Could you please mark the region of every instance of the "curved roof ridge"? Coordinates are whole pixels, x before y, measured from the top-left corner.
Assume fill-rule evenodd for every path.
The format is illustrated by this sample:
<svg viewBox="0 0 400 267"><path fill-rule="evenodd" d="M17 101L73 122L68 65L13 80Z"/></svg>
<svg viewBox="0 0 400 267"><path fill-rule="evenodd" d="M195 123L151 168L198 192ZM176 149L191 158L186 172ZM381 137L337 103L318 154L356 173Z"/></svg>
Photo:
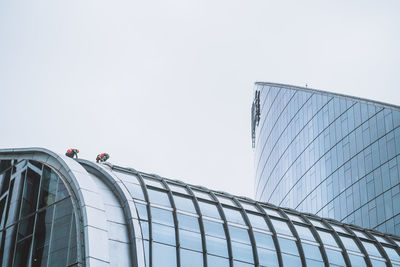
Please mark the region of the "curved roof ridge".
<svg viewBox="0 0 400 267"><path fill-rule="evenodd" d="M364 102L381 106L388 108L400 109L400 106L380 101L353 96L334 92L306 87L304 87L293 85L279 83L267 82L261 82L257 81L254 85L263 85L279 87L307 92L333 96L341 98L350 99L361 102Z"/></svg>

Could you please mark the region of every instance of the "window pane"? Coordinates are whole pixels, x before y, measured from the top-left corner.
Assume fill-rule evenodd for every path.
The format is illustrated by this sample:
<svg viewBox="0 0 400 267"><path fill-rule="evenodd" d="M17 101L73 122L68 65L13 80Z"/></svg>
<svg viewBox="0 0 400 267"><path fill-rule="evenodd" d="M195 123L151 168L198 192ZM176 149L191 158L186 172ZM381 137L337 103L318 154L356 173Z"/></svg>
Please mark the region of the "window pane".
<svg viewBox="0 0 400 267"><path fill-rule="evenodd" d="M374 244L367 242L362 241L362 243L366 250L368 254L378 257L382 257L381 255Z"/></svg>
<svg viewBox="0 0 400 267"><path fill-rule="evenodd" d="M42 180L40 198L39 208L41 208L51 204L54 203L57 189L58 179L57 175L53 172L52 172L50 168L46 166L45 165L43 169Z"/></svg>
<svg viewBox="0 0 400 267"><path fill-rule="evenodd" d="M180 210L197 214L197 213L193 204L193 203L192 199L175 195L174 194L174 199L176 208L179 210Z"/></svg>
<svg viewBox="0 0 400 267"><path fill-rule="evenodd" d="M195 233L190 231L179 229L179 233L180 243L181 247L199 251L202 251L202 243L201 236L199 233Z"/></svg>
<svg viewBox="0 0 400 267"><path fill-rule="evenodd" d="M153 240L159 242L171 245L175 245L175 228L158 224L157 223L153 223L152 226L152 232Z"/></svg>
<svg viewBox="0 0 400 267"><path fill-rule="evenodd" d="M252 263L254 262L253 254L251 246L236 242L232 242L232 248L233 258L239 260Z"/></svg>
<svg viewBox="0 0 400 267"><path fill-rule="evenodd" d="M332 235L330 233L322 231L318 231L318 233L321 239L324 244L333 246L338 247L338 246Z"/></svg>
<svg viewBox="0 0 400 267"><path fill-rule="evenodd" d="M241 201L240 202L241 204L244 209L256 212L259 212L255 205L253 204Z"/></svg>
<svg viewBox="0 0 400 267"><path fill-rule="evenodd" d="M278 238L279 243L281 251L284 252L289 253L295 255L299 255L297 246L295 242L295 241L284 238Z"/></svg>
<svg viewBox="0 0 400 267"><path fill-rule="evenodd" d="M223 196L216 195L219 201L223 204L224 204L232 206L236 206L232 200L226 197L221 197Z"/></svg>
<svg viewBox="0 0 400 267"><path fill-rule="evenodd" d="M206 245L208 253L221 256L224 257L228 257L227 247L227 243L226 239L222 239L214 237L208 236L206 234Z"/></svg>
<svg viewBox="0 0 400 267"><path fill-rule="evenodd" d="M25 180L23 193L22 197L21 210L20 218L22 218L31 213L35 211L36 209L40 179L40 175L28 168L28 171Z"/></svg>
<svg viewBox="0 0 400 267"><path fill-rule="evenodd" d="M251 213L247 214L247 215L252 226L252 227L260 229L265 231L269 231L269 228L264 218L264 217L256 215L250 214Z"/></svg>
<svg viewBox="0 0 400 267"><path fill-rule="evenodd" d="M196 217L191 216L182 214L181 213L177 213L177 216L179 228L180 228L196 232L200 232L198 220L198 218Z"/></svg>
<svg viewBox="0 0 400 267"><path fill-rule="evenodd" d="M360 251L357 245L353 239L351 238L346 237L344 236L340 236L340 238L346 249L351 250L356 252L360 252Z"/></svg>
<svg viewBox="0 0 400 267"><path fill-rule="evenodd" d="M278 220L272 219L271 220L271 221L274 227L276 232L280 234L289 235L287 236L292 236L292 234L286 222Z"/></svg>
<svg viewBox="0 0 400 267"><path fill-rule="evenodd" d="M145 177L143 177L143 180L146 185L155 186L153 187L163 188L163 189L165 188L163 184L162 185L161 181Z"/></svg>
<svg viewBox="0 0 400 267"><path fill-rule="evenodd" d="M278 217L282 217L282 215L276 210L264 207L263 206L264 211L269 215L272 216L270 215Z"/></svg>
<svg viewBox="0 0 400 267"><path fill-rule="evenodd" d="M229 267L229 261L228 259L215 256L211 255L207 255L207 262L209 267Z"/></svg>
<svg viewBox="0 0 400 267"><path fill-rule="evenodd" d="M223 226L223 224L207 220L203 220L204 228L206 236L207 235L218 236L216 237L226 238L225 233Z"/></svg>
<svg viewBox="0 0 400 267"><path fill-rule="evenodd" d="M203 267L203 254L201 253L196 252L184 249L181 249L180 251L181 263L181 267Z"/></svg>
<svg viewBox="0 0 400 267"><path fill-rule="evenodd" d="M274 250L276 249L273 241L272 236L262 233L254 231L254 234L256 242L257 247L268 248Z"/></svg>
<svg viewBox="0 0 400 267"><path fill-rule="evenodd" d="M197 198L201 198L209 200L213 200L211 196L207 193L202 191L196 190L192 188L193 193L194 193Z"/></svg>
<svg viewBox="0 0 400 267"><path fill-rule="evenodd" d="M397 253L395 249L384 246L383 247L387 254L389 258L389 259L394 260L398 262L400 262L400 257L398 253Z"/></svg>
<svg viewBox="0 0 400 267"><path fill-rule="evenodd" d="M168 196L166 192L157 191L157 190L148 189L149 199L151 203L160 205L170 207L170 202Z"/></svg>
<svg viewBox="0 0 400 267"><path fill-rule="evenodd" d="M39 266L47 266L47 258L49 247L51 229L53 216L54 206L52 206L37 214L36 228L33 245L33 254L32 258L34 267Z"/></svg>
<svg viewBox="0 0 400 267"><path fill-rule="evenodd" d="M296 230L302 240L303 239L313 241L315 241L315 239L310 229L306 227L298 225L295 225Z"/></svg>
<svg viewBox="0 0 400 267"><path fill-rule="evenodd" d="M151 214L153 222L155 222L164 224L172 226L174 226L174 222L172 213L171 211L153 207L151 207Z"/></svg>
<svg viewBox="0 0 400 267"><path fill-rule="evenodd" d="M329 261L329 263L341 266L345 266L345 263L342 255L341 252L334 250L329 249L325 249L326 251L327 256Z"/></svg>
<svg viewBox="0 0 400 267"><path fill-rule="evenodd" d="M257 247L258 256L260 265L266 267L277 267L279 266L278 261L278 259L275 251L273 251Z"/></svg>
<svg viewBox="0 0 400 267"><path fill-rule="evenodd" d="M145 204L135 202L135 206L136 208L140 219L144 220L148 220L147 208Z"/></svg>
<svg viewBox="0 0 400 267"><path fill-rule="evenodd" d="M351 265L353 266L362 267L366 266L366 261L365 263L364 257L359 256L351 254L348 254L350 259Z"/></svg>
<svg viewBox="0 0 400 267"><path fill-rule="evenodd" d="M310 245L311 244L302 243L302 245L304 252L305 257L311 259L319 261L323 261L320 251L318 246Z"/></svg>
<svg viewBox="0 0 400 267"><path fill-rule="evenodd" d="M113 173L116 174L117 177L123 181L140 185L140 184L137 177L134 175L116 171L114 169Z"/></svg>
<svg viewBox="0 0 400 267"><path fill-rule="evenodd" d="M239 224L245 225L245 223L242 216L240 211L238 210L227 208L225 207L223 208L227 221Z"/></svg>
<svg viewBox="0 0 400 267"><path fill-rule="evenodd" d="M302 266L302 264L300 258L296 256L288 255L290 254L284 254L283 252L282 257L284 267L301 266Z"/></svg>
<svg viewBox="0 0 400 267"><path fill-rule="evenodd" d="M233 263L233 267L254 267L254 265L252 264L242 262L238 261L235 261L234 259Z"/></svg>
<svg viewBox="0 0 400 267"><path fill-rule="evenodd" d="M385 262L384 261L380 261L372 259L371 260L372 266L375 267L385 267L387 266Z"/></svg>
<svg viewBox="0 0 400 267"><path fill-rule="evenodd" d="M124 183L124 184L133 198L142 200L144 201L145 199L142 188L140 185L127 182Z"/></svg>
<svg viewBox="0 0 400 267"><path fill-rule="evenodd" d="M216 205L204 202L199 201L200 211L201 209L202 215L214 218L221 219Z"/></svg>
<svg viewBox="0 0 400 267"><path fill-rule="evenodd" d="M188 193L185 187L169 183L168 184L169 188L173 191L178 192L184 194L188 194Z"/></svg>
<svg viewBox="0 0 400 267"><path fill-rule="evenodd" d="M250 241L248 231L245 229L236 227L229 225L228 225L230 236L232 241L236 241L248 244L250 244Z"/></svg>
<svg viewBox="0 0 400 267"><path fill-rule="evenodd" d="M161 244L154 242L153 243L153 253L152 257L153 267L175 267L177 266L176 257L176 247Z"/></svg>

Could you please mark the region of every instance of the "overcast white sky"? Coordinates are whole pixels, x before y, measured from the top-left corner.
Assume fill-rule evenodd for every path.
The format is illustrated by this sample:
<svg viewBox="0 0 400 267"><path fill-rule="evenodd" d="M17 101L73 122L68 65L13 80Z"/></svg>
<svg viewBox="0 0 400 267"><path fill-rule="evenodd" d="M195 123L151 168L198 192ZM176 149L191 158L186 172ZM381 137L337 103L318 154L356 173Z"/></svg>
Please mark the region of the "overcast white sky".
<svg viewBox="0 0 400 267"><path fill-rule="evenodd" d="M253 196L253 157L250 134L250 112L254 81L279 82L321 89L364 97L400 105L400 1L374 1L360 0L320 1L157 0L153 1L117 0L68 1L42 0L34 1L0 1L0 147L43 146L63 154L69 146L81 149L80 157L94 160L97 153L107 152L111 155L110 162L240 195Z"/></svg>

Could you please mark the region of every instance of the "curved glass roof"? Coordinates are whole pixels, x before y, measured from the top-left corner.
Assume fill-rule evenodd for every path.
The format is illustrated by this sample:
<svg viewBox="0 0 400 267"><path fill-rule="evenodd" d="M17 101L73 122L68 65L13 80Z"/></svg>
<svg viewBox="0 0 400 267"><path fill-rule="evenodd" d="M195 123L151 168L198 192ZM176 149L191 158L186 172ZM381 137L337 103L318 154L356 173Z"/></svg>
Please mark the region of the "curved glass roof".
<svg viewBox="0 0 400 267"><path fill-rule="evenodd" d="M273 266L389 266L400 267L400 238L392 235L384 234L331 220L259 202L243 197L234 196L224 192L213 191L199 186L192 186L176 180L172 180L126 168L116 166L106 163L130 193L135 205L138 216L136 222L141 226L142 236L137 238L143 241L146 261L146 266L157 267L189 266L193 267L208 266L228 267Z"/></svg>

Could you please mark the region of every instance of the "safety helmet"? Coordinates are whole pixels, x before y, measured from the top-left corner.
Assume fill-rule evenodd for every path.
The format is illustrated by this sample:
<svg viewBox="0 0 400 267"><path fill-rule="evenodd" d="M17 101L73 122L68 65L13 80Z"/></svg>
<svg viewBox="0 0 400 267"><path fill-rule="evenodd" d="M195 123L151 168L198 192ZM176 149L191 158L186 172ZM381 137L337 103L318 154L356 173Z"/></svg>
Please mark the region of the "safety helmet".
<svg viewBox="0 0 400 267"><path fill-rule="evenodd" d="M79 151L80 150L76 149L76 152L79 153Z"/></svg>

